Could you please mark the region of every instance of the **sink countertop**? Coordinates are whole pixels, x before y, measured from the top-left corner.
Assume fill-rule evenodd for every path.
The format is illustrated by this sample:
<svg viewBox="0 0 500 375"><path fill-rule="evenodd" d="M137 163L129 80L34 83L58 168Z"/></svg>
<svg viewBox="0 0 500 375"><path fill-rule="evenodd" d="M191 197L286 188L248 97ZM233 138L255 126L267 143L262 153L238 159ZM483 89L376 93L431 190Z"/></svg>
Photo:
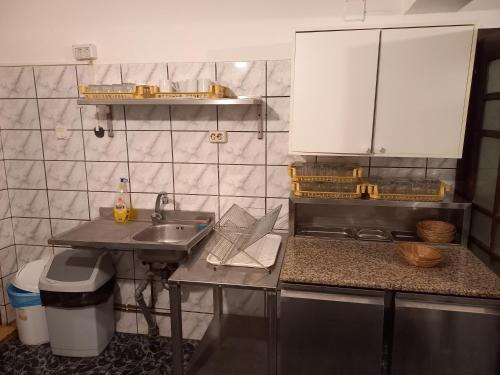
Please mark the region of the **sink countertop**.
<svg viewBox="0 0 500 375"><path fill-rule="evenodd" d="M132 221L125 224L116 224L113 219L102 217L80 225L65 232L57 235L48 240L49 244L56 245L61 245L77 247L98 247L111 249L130 250L139 248L139 243L131 238L132 236L151 225L151 221ZM162 244L155 244L160 248ZM144 248L151 249L149 245Z"/></svg>
<svg viewBox="0 0 500 375"><path fill-rule="evenodd" d="M173 248L177 245L174 243L166 243L138 241L131 238L139 232L151 226L152 222L150 216L153 210L136 210L137 218L124 224L118 224L114 222L111 208L100 208L100 217L89 222L87 222L53 237L48 240L48 244L76 247L86 247L119 250L164 250L166 247ZM213 223L213 214L205 213L211 218Z"/></svg>
<svg viewBox="0 0 500 375"><path fill-rule="evenodd" d="M345 240L325 240L290 236L280 278L281 282L378 289L473 297L500 298L500 278L489 269L468 249L458 246L439 246L445 258L441 264L434 268L419 268L409 265L399 256L397 243Z"/></svg>

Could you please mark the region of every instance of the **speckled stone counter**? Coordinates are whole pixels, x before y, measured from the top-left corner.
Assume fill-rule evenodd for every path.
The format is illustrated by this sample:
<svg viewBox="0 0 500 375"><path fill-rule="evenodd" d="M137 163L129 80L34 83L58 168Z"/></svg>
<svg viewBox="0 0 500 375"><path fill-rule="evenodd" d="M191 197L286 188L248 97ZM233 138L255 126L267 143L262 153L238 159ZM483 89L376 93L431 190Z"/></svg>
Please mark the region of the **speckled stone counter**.
<svg viewBox="0 0 500 375"><path fill-rule="evenodd" d="M391 243L345 240L326 240L290 237L280 277L280 282L288 282L345 287L353 287L452 295L478 297L500 298L500 278L485 266L472 252L462 247L454 246L442 247L444 261L436 268L419 268L409 265L399 256L397 244Z"/></svg>

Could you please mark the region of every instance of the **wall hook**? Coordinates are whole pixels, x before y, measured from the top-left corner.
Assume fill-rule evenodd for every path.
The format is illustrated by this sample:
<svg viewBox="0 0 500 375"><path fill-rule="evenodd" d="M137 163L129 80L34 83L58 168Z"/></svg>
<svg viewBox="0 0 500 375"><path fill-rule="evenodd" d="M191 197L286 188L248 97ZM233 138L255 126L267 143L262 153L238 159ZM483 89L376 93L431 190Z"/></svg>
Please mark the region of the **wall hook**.
<svg viewBox="0 0 500 375"><path fill-rule="evenodd" d="M97 121L97 125L94 129L94 133L98 138L102 138L105 132L104 128L107 128L108 133L108 137L114 137L113 126L112 115L112 111L111 106L103 105L97 105L96 108Z"/></svg>

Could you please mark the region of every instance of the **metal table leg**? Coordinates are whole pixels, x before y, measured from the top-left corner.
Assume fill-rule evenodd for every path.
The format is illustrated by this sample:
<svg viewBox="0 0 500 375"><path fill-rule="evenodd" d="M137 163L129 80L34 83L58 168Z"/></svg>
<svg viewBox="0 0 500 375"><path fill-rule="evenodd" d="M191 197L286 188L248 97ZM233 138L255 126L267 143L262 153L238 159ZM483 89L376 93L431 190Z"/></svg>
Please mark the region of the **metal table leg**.
<svg viewBox="0 0 500 375"><path fill-rule="evenodd" d="M182 329L181 295L181 288L179 283L169 283L169 294L170 302L171 324L172 344L173 358L173 375L183 375L184 371Z"/></svg>
<svg viewBox="0 0 500 375"><path fill-rule="evenodd" d="M217 285L213 287L213 306L214 318L220 319L223 313L223 291L221 285Z"/></svg>
<svg viewBox="0 0 500 375"><path fill-rule="evenodd" d="M277 374L277 307L277 296L276 291L270 290L265 290L265 302L267 323L268 333L268 374L273 375Z"/></svg>
<svg viewBox="0 0 500 375"><path fill-rule="evenodd" d="M213 321L214 319L216 324L213 326L216 327L217 335L215 341L219 346L221 342L222 323L223 313L223 289L221 285L217 285L213 287L213 314L214 312Z"/></svg>

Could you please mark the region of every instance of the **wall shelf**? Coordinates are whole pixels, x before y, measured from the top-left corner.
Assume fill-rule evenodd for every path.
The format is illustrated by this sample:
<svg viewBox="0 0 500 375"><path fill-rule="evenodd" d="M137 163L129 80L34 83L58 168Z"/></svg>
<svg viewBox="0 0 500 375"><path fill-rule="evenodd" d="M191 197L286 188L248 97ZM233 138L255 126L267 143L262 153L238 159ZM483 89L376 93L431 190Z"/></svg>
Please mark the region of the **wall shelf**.
<svg viewBox="0 0 500 375"><path fill-rule="evenodd" d="M78 99L77 102L80 105L260 105L263 103L262 99L257 97L253 98L231 98L209 99L185 98L180 97L176 98L166 98L130 99Z"/></svg>
<svg viewBox="0 0 500 375"><path fill-rule="evenodd" d="M108 106L123 105L127 106L132 105L209 105L215 106L224 105L262 105L263 101L261 97L238 98L201 99L197 98L178 97L176 98L158 98L136 99L90 99L82 98L77 100L77 105L85 105ZM263 129L262 110L258 114L259 119L258 126L258 139L263 139Z"/></svg>

